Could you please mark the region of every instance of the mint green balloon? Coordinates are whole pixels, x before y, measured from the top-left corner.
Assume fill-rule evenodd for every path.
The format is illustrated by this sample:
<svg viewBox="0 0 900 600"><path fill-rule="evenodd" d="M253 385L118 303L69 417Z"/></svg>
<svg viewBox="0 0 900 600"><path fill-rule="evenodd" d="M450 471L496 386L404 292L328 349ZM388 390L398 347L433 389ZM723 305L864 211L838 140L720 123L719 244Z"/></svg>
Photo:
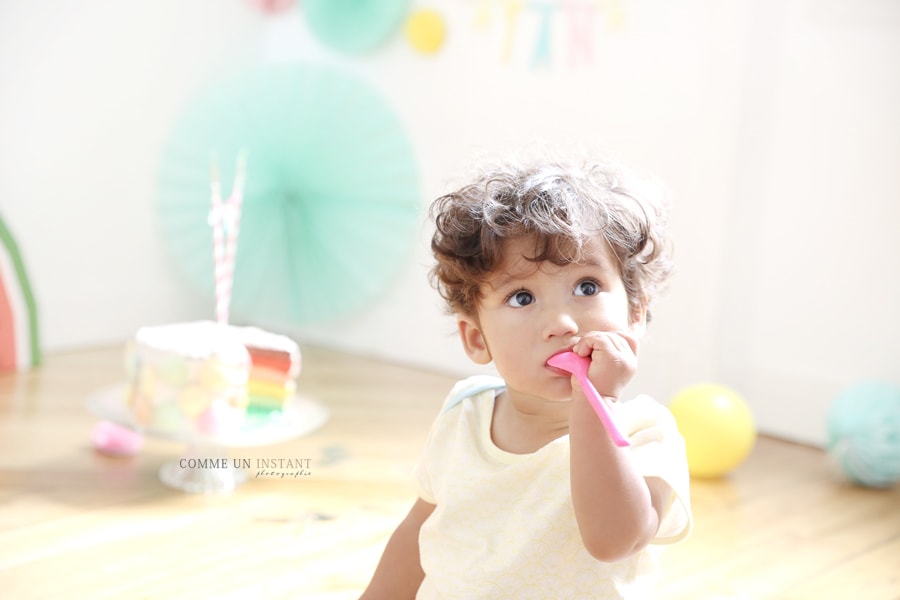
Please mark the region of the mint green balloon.
<svg viewBox="0 0 900 600"><path fill-rule="evenodd" d="M865 486L879 488L888 488L900 483L900 387L884 381L871 380L856 383L843 390L832 403L828 415L828 453L850 481Z"/></svg>
<svg viewBox="0 0 900 600"><path fill-rule="evenodd" d="M246 179L235 266L230 320L300 325L319 322L366 308L385 290L408 262L420 222L419 176L413 148L399 117L377 91L357 77L337 69L316 66L284 65L260 67L243 72L207 89L194 99L175 123L161 157L157 208L158 222L163 242L183 276L210 298L210 318L214 317L214 276L212 230L209 224L211 159L216 159L225 199L230 195L238 155L246 155Z"/></svg>
<svg viewBox="0 0 900 600"><path fill-rule="evenodd" d="M302 9L308 26L315 36L330 47L349 54L361 54L375 49L399 31L409 10L410 0L303 0Z"/></svg>

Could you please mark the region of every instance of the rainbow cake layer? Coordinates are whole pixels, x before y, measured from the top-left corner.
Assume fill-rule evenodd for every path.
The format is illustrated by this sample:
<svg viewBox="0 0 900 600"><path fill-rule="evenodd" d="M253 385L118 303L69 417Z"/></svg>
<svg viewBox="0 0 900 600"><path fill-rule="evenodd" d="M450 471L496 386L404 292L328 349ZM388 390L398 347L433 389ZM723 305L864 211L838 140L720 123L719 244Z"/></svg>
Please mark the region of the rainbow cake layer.
<svg viewBox="0 0 900 600"><path fill-rule="evenodd" d="M239 327L202 321L140 328L126 347L127 404L137 424L146 428L178 435L226 436L238 433L254 420L278 418L294 395L301 362L299 347L290 338L252 327Z"/></svg>
<svg viewBox="0 0 900 600"><path fill-rule="evenodd" d="M247 387L248 410L260 413L268 413L282 410L296 392L296 380L300 371L300 354L297 345L290 339L253 328L241 328L241 339L249 355L250 365Z"/></svg>

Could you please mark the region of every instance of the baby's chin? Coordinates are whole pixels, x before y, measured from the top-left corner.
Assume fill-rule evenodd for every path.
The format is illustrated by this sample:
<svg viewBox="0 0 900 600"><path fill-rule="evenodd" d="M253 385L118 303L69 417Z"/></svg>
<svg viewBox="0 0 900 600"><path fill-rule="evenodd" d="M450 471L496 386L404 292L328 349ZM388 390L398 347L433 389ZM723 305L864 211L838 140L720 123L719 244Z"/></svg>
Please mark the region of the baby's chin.
<svg viewBox="0 0 900 600"><path fill-rule="evenodd" d="M572 390L570 385L564 385L562 386L553 386L549 387L545 386L540 389L524 390L525 389L507 390L513 392L514 395L530 403L536 403L563 404L570 403L572 399Z"/></svg>
<svg viewBox="0 0 900 600"><path fill-rule="evenodd" d="M568 403L572 401L572 393L570 389L568 392L558 393L540 394L537 396L541 398L547 402L557 404L563 404Z"/></svg>
<svg viewBox="0 0 900 600"><path fill-rule="evenodd" d="M537 395L547 401L557 403L568 402L572 400L572 388L567 386L567 389L559 390L545 390L544 393Z"/></svg>
<svg viewBox="0 0 900 600"><path fill-rule="evenodd" d="M549 389L545 390L545 399L552 402L568 402L572 400L573 389L569 379L560 379L553 384Z"/></svg>

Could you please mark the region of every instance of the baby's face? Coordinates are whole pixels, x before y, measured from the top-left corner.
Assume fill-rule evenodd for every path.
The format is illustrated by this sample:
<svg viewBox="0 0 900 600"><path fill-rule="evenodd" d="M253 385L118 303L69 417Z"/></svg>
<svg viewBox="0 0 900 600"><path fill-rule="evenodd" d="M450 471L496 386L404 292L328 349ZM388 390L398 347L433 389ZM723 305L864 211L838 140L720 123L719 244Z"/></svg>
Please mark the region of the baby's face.
<svg viewBox="0 0 900 600"><path fill-rule="evenodd" d="M555 353L571 348L585 333L593 331L620 331L638 335L644 330L643 317L631 323L629 301L614 258L607 245L600 238L588 246L586 263L558 266L548 262L535 263L526 259L533 247L529 239L507 241L504 246L504 261L481 288L482 298L478 310L478 324L491 358L510 389L547 399L564 400L571 396L571 380L546 366L547 359Z"/></svg>

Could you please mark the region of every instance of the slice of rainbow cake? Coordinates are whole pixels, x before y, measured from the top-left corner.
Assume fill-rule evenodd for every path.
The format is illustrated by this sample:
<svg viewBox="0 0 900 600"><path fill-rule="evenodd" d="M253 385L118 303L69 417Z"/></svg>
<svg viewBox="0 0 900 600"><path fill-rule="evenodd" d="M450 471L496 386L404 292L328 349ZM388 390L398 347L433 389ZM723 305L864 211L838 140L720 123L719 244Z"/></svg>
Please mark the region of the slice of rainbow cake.
<svg viewBox="0 0 900 600"><path fill-rule="evenodd" d="M265 418L282 412L294 396L296 389L296 382L301 369L301 356L299 348L295 342L283 336L274 336L264 331L254 328L245 328L242 340L249 354L251 363L247 387L248 399L248 417Z"/></svg>

